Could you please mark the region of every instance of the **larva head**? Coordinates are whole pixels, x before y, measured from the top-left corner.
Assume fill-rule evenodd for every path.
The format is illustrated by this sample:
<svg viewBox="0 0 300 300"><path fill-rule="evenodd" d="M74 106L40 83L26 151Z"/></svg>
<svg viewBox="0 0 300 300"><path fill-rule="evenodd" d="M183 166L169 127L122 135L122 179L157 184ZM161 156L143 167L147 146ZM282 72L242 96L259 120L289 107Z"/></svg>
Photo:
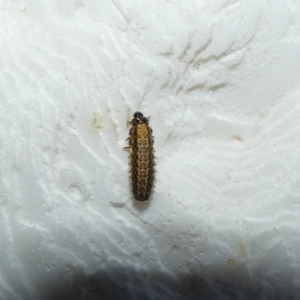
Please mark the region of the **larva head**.
<svg viewBox="0 0 300 300"><path fill-rule="evenodd" d="M140 112L135 112L133 116L134 117L131 122L133 125L144 124L148 124L148 118L144 117L142 113Z"/></svg>
<svg viewBox="0 0 300 300"><path fill-rule="evenodd" d="M138 118L139 119L143 117L143 114L140 112L135 112L133 116L134 118Z"/></svg>

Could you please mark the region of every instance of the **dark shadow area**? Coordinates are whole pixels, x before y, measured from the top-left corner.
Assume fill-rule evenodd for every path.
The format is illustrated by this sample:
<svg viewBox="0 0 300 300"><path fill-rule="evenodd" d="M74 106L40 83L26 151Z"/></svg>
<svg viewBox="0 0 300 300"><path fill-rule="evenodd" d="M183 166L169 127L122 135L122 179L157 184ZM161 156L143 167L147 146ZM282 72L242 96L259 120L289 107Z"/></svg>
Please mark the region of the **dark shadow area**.
<svg viewBox="0 0 300 300"><path fill-rule="evenodd" d="M82 272L78 272L69 283L63 278L58 278L52 282L49 282L49 289L41 292L42 299L47 300L62 300L69 299L76 300L121 299L123 300L136 299L148 300L165 299L179 300L188 299L220 300L225 299L282 299L286 300L293 299L299 299L295 293L296 287L291 283L287 283L288 279L283 282L281 286L270 286L266 288L267 283L263 279L259 278L259 274L251 279L245 270L232 269L230 272L227 268L214 269L206 278L195 272L194 274L180 274L172 276L164 273L154 272L145 273L119 268L106 271L100 271L96 274L85 277Z"/></svg>
<svg viewBox="0 0 300 300"><path fill-rule="evenodd" d="M132 200L135 208L136 209L141 212L147 210L149 207L151 203L151 196L150 199L146 201L137 201L134 199Z"/></svg>
<svg viewBox="0 0 300 300"><path fill-rule="evenodd" d="M53 281L50 285L49 290L41 293L42 299L49 300L63 300L68 299L77 300L120 299L124 300L137 299L149 300L154 299L220 299L215 291L213 291L209 284L199 276L195 275L190 275L168 276L169 275L154 272L148 273L138 273L131 270L120 269L117 269L105 272L101 272L87 277L78 273L75 280L68 284L63 278Z"/></svg>

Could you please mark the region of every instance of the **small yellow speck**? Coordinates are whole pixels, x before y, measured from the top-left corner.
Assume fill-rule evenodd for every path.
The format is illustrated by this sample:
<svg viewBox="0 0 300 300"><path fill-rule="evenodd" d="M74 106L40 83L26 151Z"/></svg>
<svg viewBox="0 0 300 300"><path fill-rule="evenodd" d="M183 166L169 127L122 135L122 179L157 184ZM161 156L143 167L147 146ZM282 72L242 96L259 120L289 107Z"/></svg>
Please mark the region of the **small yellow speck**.
<svg viewBox="0 0 300 300"><path fill-rule="evenodd" d="M241 142L243 141L242 137L241 137L238 135L234 135L233 134L232 139L236 141Z"/></svg>
<svg viewBox="0 0 300 300"><path fill-rule="evenodd" d="M92 127L98 131L101 131L103 128L103 115L99 114L101 113L94 112L94 116L91 126L92 124Z"/></svg>

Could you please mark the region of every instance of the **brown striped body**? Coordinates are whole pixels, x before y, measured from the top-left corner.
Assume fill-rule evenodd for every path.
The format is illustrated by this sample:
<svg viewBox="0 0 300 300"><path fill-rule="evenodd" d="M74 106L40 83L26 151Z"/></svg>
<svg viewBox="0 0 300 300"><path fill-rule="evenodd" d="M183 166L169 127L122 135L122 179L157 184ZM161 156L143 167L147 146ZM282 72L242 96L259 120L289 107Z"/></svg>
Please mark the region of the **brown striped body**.
<svg viewBox="0 0 300 300"><path fill-rule="evenodd" d="M134 117L130 123L131 127L129 134L129 147L131 152L130 155L130 161L131 181L133 194L135 199L139 201L145 201L149 199L151 192L154 180L154 164L153 143L152 130L148 124L148 118L144 117L142 113L136 112L134 115Z"/></svg>

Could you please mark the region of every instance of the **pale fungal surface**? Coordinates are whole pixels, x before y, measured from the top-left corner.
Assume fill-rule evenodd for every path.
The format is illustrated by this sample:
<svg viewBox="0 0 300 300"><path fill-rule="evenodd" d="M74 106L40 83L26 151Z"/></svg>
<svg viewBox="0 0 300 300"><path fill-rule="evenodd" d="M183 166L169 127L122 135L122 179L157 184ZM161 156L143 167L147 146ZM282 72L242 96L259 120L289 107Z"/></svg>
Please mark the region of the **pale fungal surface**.
<svg viewBox="0 0 300 300"><path fill-rule="evenodd" d="M300 36L300 2L296 0L217 0L211 1L169 0L110 0L94 1L80 0L4 1L0 2L0 205L0 299L226 299L300 299ZM127 124L136 110L151 118L157 167L156 184L149 201L137 204L131 197L127 152L123 150L129 129Z"/></svg>

